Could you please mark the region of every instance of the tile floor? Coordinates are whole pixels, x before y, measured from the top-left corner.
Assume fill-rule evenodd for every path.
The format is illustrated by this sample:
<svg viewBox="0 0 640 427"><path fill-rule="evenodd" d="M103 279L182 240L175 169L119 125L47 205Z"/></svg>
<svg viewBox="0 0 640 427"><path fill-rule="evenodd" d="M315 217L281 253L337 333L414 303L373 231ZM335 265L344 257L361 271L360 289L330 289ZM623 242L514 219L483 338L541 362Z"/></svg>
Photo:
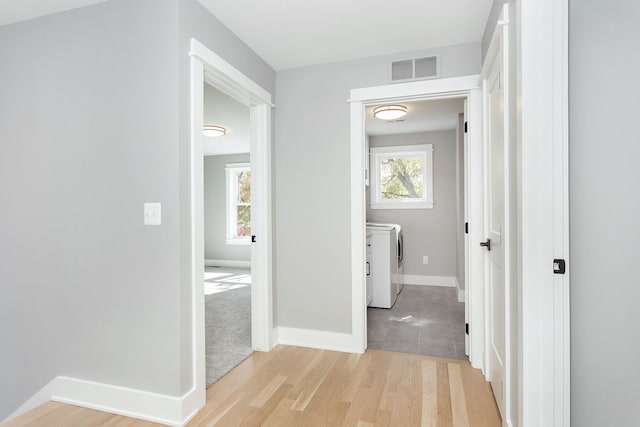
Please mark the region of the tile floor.
<svg viewBox="0 0 640 427"><path fill-rule="evenodd" d="M465 304L457 301L456 289L451 287L405 285L394 306L390 309L367 308L368 330L368 348L456 359L467 359L464 350L465 328L464 310Z"/></svg>

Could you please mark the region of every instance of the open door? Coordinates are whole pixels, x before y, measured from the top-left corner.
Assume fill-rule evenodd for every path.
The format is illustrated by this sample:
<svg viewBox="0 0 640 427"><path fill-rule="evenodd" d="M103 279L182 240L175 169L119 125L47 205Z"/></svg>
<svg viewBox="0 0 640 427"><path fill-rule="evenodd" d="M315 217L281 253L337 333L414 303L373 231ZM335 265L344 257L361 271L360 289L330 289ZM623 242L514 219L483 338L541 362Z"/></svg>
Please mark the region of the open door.
<svg viewBox="0 0 640 427"><path fill-rule="evenodd" d="M485 151L484 155L485 169L485 240L479 244L485 249L486 335L486 373L492 387L503 421L509 420L508 411L511 393L509 376L511 359L510 348L510 319L509 314L511 310L510 249L511 230L510 217L510 168L516 166L511 164L511 141L509 128L511 113L508 45L507 32L504 27L509 22L503 19L498 25L483 69L485 126ZM506 6L502 16L508 16L508 10Z"/></svg>
<svg viewBox="0 0 640 427"><path fill-rule="evenodd" d="M487 238L485 242L480 243L487 251L487 284L489 309L488 348L489 379L492 385L496 400L502 414L504 406L504 379L506 351L505 317L505 254L503 242L505 197L504 186L504 163L503 104L504 94L500 70L502 63L497 59L487 82L487 114L488 134L486 160L487 164L486 205L488 209L486 233Z"/></svg>

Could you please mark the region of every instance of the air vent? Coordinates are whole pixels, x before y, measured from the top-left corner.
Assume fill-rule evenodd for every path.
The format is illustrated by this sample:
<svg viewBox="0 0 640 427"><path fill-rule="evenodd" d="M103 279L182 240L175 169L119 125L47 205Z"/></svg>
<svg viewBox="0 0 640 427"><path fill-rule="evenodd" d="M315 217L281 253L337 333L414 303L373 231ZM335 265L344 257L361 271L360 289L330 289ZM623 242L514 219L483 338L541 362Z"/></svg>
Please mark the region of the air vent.
<svg viewBox="0 0 640 427"><path fill-rule="evenodd" d="M428 79L439 77L439 56L434 56L395 61L391 62L391 73L390 71L391 82L395 82Z"/></svg>

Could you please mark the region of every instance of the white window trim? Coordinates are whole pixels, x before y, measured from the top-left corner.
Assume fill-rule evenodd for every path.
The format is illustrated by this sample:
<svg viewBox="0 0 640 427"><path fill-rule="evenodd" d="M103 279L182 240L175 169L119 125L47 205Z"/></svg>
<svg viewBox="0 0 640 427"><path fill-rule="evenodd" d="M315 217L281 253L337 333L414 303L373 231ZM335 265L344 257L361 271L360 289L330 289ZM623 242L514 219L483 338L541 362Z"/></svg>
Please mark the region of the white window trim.
<svg viewBox="0 0 640 427"><path fill-rule="evenodd" d="M371 195L371 209L430 209L434 207L433 192L433 148L432 144L383 147L371 148L370 153L371 183L370 187ZM423 197L419 199L389 200L385 200L381 199L380 164L379 160L383 158L388 158L391 153L395 157L423 157Z"/></svg>
<svg viewBox="0 0 640 427"><path fill-rule="evenodd" d="M240 237L236 235L237 227L237 217L234 209L236 205L234 201L237 191L236 185L237 181L236 177L238 173L247 171L251 172L250 163L231 163L225 165L226 181L226 244L233 245L251 245L251 240L250 236Z"/></svg>

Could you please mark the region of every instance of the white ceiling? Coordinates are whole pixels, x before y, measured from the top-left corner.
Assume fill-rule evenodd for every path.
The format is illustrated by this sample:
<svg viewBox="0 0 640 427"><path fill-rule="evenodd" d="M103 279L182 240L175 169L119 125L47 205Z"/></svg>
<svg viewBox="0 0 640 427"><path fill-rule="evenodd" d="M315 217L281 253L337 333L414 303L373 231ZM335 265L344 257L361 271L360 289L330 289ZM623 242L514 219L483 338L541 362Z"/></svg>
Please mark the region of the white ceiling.
<svg viewBox="0 0 640 427"><path fill-rule="evenodd" d="M0 25L4 25L16 22L32 19L37 17L68 10L86 6L102 2L107 0L0 0Z"/></svg>
<svg viewBox="0 0 640 427"><path fill-rule="evenodd" d="M258 0L198 0L276 70L281 70L315 64L368 57L477 41L481 40L493 0Z"/></svg>
<svg viewBox="0 0 640 427"><path fill-rule="evenodd" d="M417 50L462 43L480 41L491 8L492 0L266 0L198 0L277 71L309 65ZM101 2L106 0L0 0L0 26L11 23Z"/></svg>
<svg viewBox="0 0 640 427"><path fill-rule="evenodd" d="M457 125L458 114L464 112L464 102L462 98L455 99L403 102L397 103L407 107L408 113L401 121L389 122L378 119L373 116L373 110L375 106L368 107L366 111L365 125L366 133L371 136L378 135L388 135L424 132L455 129Z"/></svg>
<svg viewBox="0 0 640 427"><path fill-rule="evenodd" d="M227 134L219 137L204 137L203 151L205 156L242 153L250 153L250 109L246 106L209 85L205 83L204 90L204 123L221 126L227 128Z"/></svg>

